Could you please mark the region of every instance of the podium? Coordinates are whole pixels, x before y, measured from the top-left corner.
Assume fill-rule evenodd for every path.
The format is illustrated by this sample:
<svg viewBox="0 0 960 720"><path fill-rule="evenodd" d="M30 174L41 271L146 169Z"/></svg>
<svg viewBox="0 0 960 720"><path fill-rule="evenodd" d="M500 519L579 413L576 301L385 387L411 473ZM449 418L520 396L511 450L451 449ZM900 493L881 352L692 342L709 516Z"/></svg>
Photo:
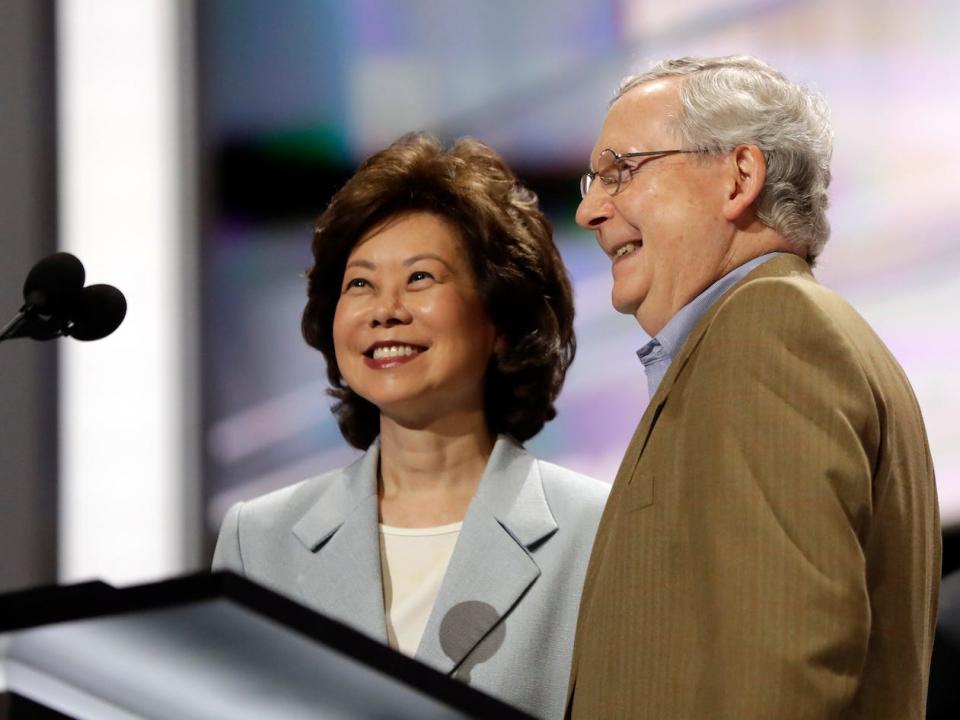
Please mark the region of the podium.
<svg viewBox="0 0 960 720"><path fill-rule="evenodd" d="M121 589L99 582L24 591L0 597L0 681L7 718L67 718L97 720L167 719L174 720L363 718L390 719L530 718L519 710L448 677L341 624L231 573L207 573Z"/></svg>

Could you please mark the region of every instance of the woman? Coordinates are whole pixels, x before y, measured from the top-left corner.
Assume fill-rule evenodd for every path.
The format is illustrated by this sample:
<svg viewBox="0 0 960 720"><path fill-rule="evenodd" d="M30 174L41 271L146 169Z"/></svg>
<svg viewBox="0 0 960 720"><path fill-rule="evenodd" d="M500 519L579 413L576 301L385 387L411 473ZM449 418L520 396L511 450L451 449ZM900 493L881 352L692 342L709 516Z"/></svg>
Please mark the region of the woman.
<svg viewBox="0 0 960 720"><path fill-rule="evenodd" d="M323 352L340 429L348 442L366 452L355 464L233 507L223 522L213 566L236 571L540 717L562 716L579 596L593 539L607 493L607 485L533 458L521 445L555 416L554 403L575 350L571 288L548 225L535 200L494 152L479 142L464 139L447 152L428 135L410 135L370 158L334 197L315 229L303 330L307 343Z"/></svg>

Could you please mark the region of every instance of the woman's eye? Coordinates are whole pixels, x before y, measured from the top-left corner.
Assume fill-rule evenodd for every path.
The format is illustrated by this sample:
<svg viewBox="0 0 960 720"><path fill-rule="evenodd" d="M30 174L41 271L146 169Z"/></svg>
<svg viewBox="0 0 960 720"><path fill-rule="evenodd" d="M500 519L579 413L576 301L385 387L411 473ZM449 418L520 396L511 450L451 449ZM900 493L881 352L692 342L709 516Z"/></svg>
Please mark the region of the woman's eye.
<svg viewBox="0 0 960 720"><path fill-rule="evenodd" d="M362 278L353 278L347 282L346 286L346 290L349 290L353 288L365 288L369 286L368 281Z"/></svg>
<svg viewBox="0 0 960 720"><path fill-rule="evenodd" d="M432 279L433 277L430 273L423 271L415 271L410 275L409 282L413 283L428 279Z"/></svg>

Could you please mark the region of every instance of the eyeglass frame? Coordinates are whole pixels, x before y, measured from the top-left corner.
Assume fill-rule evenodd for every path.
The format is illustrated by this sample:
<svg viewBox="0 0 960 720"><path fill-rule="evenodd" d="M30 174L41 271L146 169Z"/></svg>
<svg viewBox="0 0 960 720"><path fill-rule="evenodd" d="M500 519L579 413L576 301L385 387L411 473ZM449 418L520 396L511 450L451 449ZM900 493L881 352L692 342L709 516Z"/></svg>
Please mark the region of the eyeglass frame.
<svg viewBox="0 0 960 720"><path fill-rule="evenodd" d="M611 148L605 148L599 155L609 152L614 156L614 164L619 165L621 160L637 157L649 157L653 159L660 159L656 156L664 157L677 154L698 154L706 151L700 150L687 150L679 149L635 152L619 153ZM580 190L582 200L586 197L592 185L600 170L588 170L580 177ZM616 189L611 192L607 191L608 196L616 196L625 184L622 180L622 172L618 167ZM642 163L636 168L628 170L630 179L646 163Z"/></svg>

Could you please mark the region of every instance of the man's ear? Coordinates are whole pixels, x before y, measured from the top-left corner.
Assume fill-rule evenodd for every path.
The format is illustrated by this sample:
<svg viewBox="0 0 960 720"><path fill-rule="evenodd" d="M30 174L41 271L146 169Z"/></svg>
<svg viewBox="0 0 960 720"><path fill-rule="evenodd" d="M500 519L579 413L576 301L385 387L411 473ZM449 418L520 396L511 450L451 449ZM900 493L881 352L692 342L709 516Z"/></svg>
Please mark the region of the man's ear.
<svg viewBox="0 0 960 720"><path fill-rule="evenodd" d="M739 145L729 154L729 166L730 174L729 193L723 208L723 215L726 220L733 222L743 219L750 210L763 188L766 176L766 164L762 153L756 145Z"/></svg>

